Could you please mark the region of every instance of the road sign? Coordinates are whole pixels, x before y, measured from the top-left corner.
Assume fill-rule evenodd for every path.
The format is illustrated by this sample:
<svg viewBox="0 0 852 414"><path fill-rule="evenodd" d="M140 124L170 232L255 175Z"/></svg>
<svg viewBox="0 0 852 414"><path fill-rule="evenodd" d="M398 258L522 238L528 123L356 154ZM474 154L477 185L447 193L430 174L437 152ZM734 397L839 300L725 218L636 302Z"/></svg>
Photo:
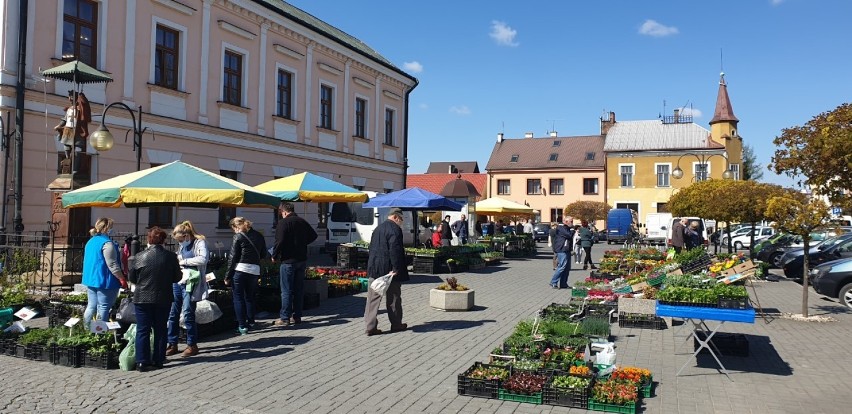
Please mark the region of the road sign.
<svg viewBox="0 0 852 414"><path fill-rule="evenodd" d="M831 210L831 214L834 216L838 216L842 214L842 209L839 207L832 207Z"/></svg>

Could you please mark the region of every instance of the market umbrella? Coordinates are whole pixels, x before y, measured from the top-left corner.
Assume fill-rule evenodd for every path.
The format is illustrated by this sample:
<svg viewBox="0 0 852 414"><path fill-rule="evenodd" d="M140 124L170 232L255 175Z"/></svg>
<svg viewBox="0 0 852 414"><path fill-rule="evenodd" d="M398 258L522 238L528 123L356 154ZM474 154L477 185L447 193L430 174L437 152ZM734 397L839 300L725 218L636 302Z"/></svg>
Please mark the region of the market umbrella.
<svg viewBox="0 0 852 414"><path fill-rule="evenodd" d="M214 208L219 207L277 207L280 202L280 197L259 191L249 186L180 161L175 161L170 163L155 167L114 177L64 194L62 198L63 207L69 208L82 207L119 207L123 204L128 207L157 206L178 206Z"/></svg>
<svg viewBox="0 0 852 414"><path fill-rule="evenodd" d="M71 82L76 84L97 83L101 83L112 82L112 78L106 74L78 60L74 60L53 68L42 71L41 75L45 77Z"/></svg>
<svg viewBox="0 0 852 414"><path fill-rule="evenodd" d="M405 210L438 210L461 211L463 206L440 195L429 192L420 188L415 187L388 193L378 195L362 205L365 207L396 207Z"/></svg>
<svg viewBox="0 0 852 414"><path fill-rule="evenodd" d="M480 197L481 195L474 185L469 181L462 179L461 175L459 174L456 179L450 181L445 184L440 193L440 195L447 197L460 198L473 198Z"/></svg>
<svg viewBox="0 0 852 414"><path fill-rule="evenodd" d="M496 215L531 215L535 214L535 210L523 204L516 203L499 197L494 197L479 201L475 204L476 212L481 214Z"/></svg>
<svg viewBox="0 0 852 414"><path fill-rule="evenodd" d="M304 172L282 178L276 179L257 185L254 189L278 196L283 201L326 202L362 202L367 200L368 195L356 189L326 178L308 172Z"/></svg>

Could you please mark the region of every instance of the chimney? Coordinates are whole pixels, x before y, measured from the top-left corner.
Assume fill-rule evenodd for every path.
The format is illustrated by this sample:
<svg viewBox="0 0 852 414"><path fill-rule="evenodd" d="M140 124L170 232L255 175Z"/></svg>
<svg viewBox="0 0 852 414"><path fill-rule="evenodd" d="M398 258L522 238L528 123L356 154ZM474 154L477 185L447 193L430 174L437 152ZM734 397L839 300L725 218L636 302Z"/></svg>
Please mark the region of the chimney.
<svg viewBox="0 0 852 414"><path fill-rule="evenodd" d="M607 135L608 132L610 128L614 125L615 125L616 121L615 113L613 112L609 112L609 119L605 121L602 117L601 120L601 135Z"/></svg>
<svg viewBox="0 0 852 414"><path fill-rule="evenodd" d="M556 138L557 136L558 138L558 134L557 131L551 131L550 133L550 137Z"/></svg>
<svg viewBox="0 0 852 414"><path fill-rule="evenodd" d="M456 167L455 165L451 164L448 167L448 172L449 174L453 174L453 173L457 172Z"/></svg>
<svg viewBox="0 0 852 414"><path fill-rule="evenodd" d="M526 132L525 134L525 138L532 138L534 137L534 133L532 132Z"/></svg>
<svg viewBox="0 0 852 414"><path fill-rule="evenodd" d="M497 136L497 143L502 143L502 142L504 138L504 134L502 133L498 133Z"/></svg>
<svg viewBox="0 0 852 414"><path fill-rule="evenodd" d="M674 122L672 122L676 124L679 123L679 118L680 120L679 114L680 116L680 110L676 108L674 110Z"/></svg>

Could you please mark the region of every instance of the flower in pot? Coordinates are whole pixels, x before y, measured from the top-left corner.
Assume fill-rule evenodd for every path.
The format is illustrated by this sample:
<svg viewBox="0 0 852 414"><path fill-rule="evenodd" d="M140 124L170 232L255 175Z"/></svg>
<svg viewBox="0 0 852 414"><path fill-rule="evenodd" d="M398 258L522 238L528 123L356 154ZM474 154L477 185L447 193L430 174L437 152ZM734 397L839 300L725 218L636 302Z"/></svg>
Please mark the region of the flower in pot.
<svg viewBox="0 0 852 414"><path fill-rule="evenodd" d="M447 291L466 291L470 289L462 284L459 284L457 278L451 277L446 279L446 283L439 285L436 289Z"/></svg>

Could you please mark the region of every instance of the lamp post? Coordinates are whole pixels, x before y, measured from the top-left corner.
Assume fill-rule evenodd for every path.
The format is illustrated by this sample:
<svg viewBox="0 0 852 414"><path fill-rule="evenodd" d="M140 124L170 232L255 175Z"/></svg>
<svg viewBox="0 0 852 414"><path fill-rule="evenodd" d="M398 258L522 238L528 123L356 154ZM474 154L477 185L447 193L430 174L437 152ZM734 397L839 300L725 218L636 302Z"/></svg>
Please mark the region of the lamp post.
<svg viewBox="0 0 852 414"><path fill-rule="evenodd" d="M688 152L679 157L678 159L676 168L672 171L671 175L676 179L681 179L684 175L683 169L681 169L680 164L681 159L685 156L690 155L696 158L700 165L708 166L708 161L717 156L725 159L726 168L722 175L723 179L732 179L734 175L728 164L728 158L723 154L713 154L699 153L699 154ZM705 177L700 177L696 175L692 178L698 181L702 181L710 178L705 167Z"/></svg>
<svg viewBox="0 0 852 414"><path fill-rule="evenodd" d="M2 148L4 160L3 168L2 189L2 213L0 213L0 241L0 245L5 244L7 228L6 227L6 221L8 206L8 189L7 185L8 179L8 169L9 157L10 141L17 132L15 129L7 132L5 127L8 122L10 115L8 111L7 111L5 123L2 116L0 116L0 135L2 135L2 141L0 141L0 148Z"/></svg>
<svg viewBox="0 0 852 414"><path fill-rule="evenodd" d="M99 128L89 136L89 144L99 152L108 151L114 146L114 138L112 134L106 126L106 114L110 108L117 106L125 109L130 113L133 129L133 150L136 154L136 171L141 171L142 145L142 138L143 134L147 128L142 128L142 106L138 106L138 117L136 117L133 110L128 106L121 102L115 102L106 106L103 111ZM133 239L131 245L131 254L135 255L138 250L139 218L139 208L135 207L135 225Z"/></svg>

